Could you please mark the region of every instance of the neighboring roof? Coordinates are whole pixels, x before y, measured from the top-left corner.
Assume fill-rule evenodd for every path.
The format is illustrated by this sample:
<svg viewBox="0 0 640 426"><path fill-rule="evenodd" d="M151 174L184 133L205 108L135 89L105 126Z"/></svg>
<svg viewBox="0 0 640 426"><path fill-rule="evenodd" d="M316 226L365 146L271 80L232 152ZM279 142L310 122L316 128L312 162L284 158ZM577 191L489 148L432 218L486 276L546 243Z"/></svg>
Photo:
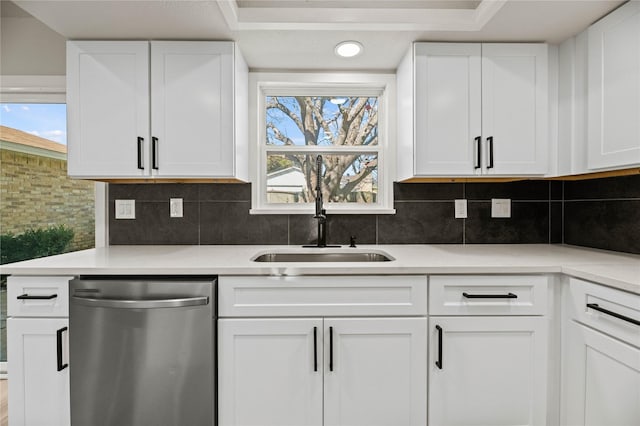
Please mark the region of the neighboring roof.
<svg viewBox="0 0 640 426"><path fill-rule="evenodd" d="M14 144L26 146L54 152L66 154L67 152L67 146L56 142L30 134L16 129L4 126L0 126L0 141L10 142Z"/></svg>
<svg viewBox="0 0 640 426"><path fill-rule="evenodd" d="M294 167L290 167L279 170L267 174L267 192L281 192L298 193L302 191L306 183L304 175L300 168Z"/></svg>

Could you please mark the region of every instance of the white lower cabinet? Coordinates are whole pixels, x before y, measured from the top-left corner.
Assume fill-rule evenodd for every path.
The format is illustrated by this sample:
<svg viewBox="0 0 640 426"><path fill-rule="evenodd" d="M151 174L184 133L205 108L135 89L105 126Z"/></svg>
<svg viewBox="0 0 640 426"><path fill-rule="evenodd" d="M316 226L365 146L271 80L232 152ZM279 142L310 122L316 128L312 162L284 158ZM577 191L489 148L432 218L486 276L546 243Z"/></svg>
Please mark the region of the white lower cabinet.
<svg viewBox="0 0 640 426"><path fill-rule="evenodd" d="M343 276L247 277L223 277L219 278L218 363L218 426L425 426L427 422L427 281L425 276Z"/></svg>
<svg viewBox="0 0 640 426"><path fill-rule="evenodd" d="M441 276L429 276L429 426L502 426L547 425L547 397L549 353L548 349L549 331L547 313L549 277L541 275L457 275Z"/></svg>
<svg viewBox="0 0 640 426"><path fill-rule="evenodd" d="M640 296L577 279L571 278L564 294L563 329L565 336L563 340L562 412L561 424L587 426L636 426L640 424Z"/></svg>
<svg viewBox="0 0 640 426"><path fill-rule="evenodd" d="M427 318L348 318L324 319L324 349L325 353L324 374L324 426L410 426L424 425L426 421L427 375L425 362L427 354L426 330Z"/></svg>
<svg viewBox="0 0 640 426"><path fill-rule="evenodd" d="M258 319L219 319L219 425L301 426L308 425L418 426L426 424L426 318L293 318L283 319L262 318Z"/></svg>
<svg viewBox="0 0 640 426"><path fill-rule="evenodd" d="M600 426L598 425L637 426L640 422L640 349L632 346L580 324L572 322L568 326L568 346L566 356L566 388L564 405L567 425Z"/></svg>
<svg viewBox="0 0 640 426"><path fill-rule="evenodd" d="M284 319L265 318L261 319L222 319L218 321L219 350L218 354L219 412L219 425L304 426L322 426L323 395L322 340L323 321L319 318L311 319L292 318Z"/></svg>
<svg viewBox="0 0 640 426"><path fill-rule="evenodd" d="M547 328L546 319L542 317L431 317L429 321L430 338L429 381L429 426L454 425L466 426L479 425L546 425L547 369Z"/></svg>
<svg viewBox="0 0 640 426"><path fill-rule="evenodd" d="M7 284L7 359L8 381L8 404L9 426L70 426L70 402L68 342L68 282L73 276L9 276Z"/></svg>
<svg viewBox="0 0 640 426"><path fill-rule="evenodd" d="M70 424L69 370L66 365L68 358L65 349L67 336L68 318L9 318L7 322L8 336L8 364L9 426L27 426L66 426Z"/></svg>

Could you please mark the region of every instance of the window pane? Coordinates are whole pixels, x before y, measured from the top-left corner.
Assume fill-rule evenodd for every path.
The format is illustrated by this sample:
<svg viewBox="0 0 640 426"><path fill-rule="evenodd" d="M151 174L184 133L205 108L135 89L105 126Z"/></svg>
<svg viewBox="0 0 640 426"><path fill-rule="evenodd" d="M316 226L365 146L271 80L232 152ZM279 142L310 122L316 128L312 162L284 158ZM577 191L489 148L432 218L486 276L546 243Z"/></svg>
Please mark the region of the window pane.
<svg viewBox="0 0 640 426"><path fill-rule="evenodd" d="M67 178L66 157L66 104L31 104L1 103L0 108L0 223L0 264L7 263L66 252L94 247L95 236L94 213L94 182L75 180ZM5 331L6 299L6 277L0 276L0 371L6 358Z"/></svg>
<svg viewBox="0 0 640 426"><path fill-rule="evenodd" d="M370 154L322 154L323 167L321 171L323 196L324 203L376 203L378 190L378 159L376 153ZM316 155L269 153L267 157L267 203L309 203L315 200L316 175Z"/></svg>
<svg viewBox="0 0 640 426"><path fill-rule="evenodd" d="M318 96L266 96L266 145L285 146L372 146L378 144L378 97Z"/></svg>
<svg viewBox="0 0 640 426"><path fill-rule="evenodd" d="M66 145L66 104L26 104L4 103L0 105L0 124L13 129L17 129L30 134L55 142Z"/></svg>

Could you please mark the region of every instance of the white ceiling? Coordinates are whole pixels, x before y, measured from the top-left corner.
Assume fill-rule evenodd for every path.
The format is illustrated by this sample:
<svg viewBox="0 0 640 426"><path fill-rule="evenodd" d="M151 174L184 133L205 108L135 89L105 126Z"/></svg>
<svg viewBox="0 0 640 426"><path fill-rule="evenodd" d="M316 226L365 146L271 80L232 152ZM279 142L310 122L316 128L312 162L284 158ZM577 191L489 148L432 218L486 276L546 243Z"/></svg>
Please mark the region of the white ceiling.
<svg viewBox="0 0 640 426"><path fill-rule="evenodd" d="M15 0L16 5L68 39L208 39L237 41L251 69L366 70L394 70L412 41L509 41L558 43L577 33L622 3L622 0L488 0L478 1L456 0L234 0L77 0L73 1L43 0ZM334 46L342 40L359 40L364 46L364 53L356 58L345 59L336 57L333 52ZM4 7L10 13L20 13Z"/></svg>

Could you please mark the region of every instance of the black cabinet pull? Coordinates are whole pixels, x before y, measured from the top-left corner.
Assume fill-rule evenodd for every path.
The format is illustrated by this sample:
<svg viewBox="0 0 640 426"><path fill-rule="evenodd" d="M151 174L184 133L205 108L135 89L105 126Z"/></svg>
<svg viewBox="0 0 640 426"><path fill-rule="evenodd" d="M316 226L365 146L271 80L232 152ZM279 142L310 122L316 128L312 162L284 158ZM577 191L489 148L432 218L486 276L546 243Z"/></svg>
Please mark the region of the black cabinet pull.
<svg viewBox="0 0 640 426"><path fill-rule="evenodd" d="M68 363L62 364L62 333L68 329L67 327L64 327L56 331L57 351L57 371L61 371L66 368L68 367Z"/></svg>
<svg viewBox="0 0 640 426"><path fill-rule="evenodd" d="M158 138L156 137L152 137L152 167L154 170L158 170L158 163L159 165L158 156Z"/></svg>
<svg viewBox="0 0 640 426"><path fill-rule="evenodd" d="M488 151L489 157L488 162L487 169L490 169L494 167L494 151L493 136L487 138L488 147Z"/></svg>
<svg viewBox="0 0 640 426"><path fill-rule="evenodd" d="M333 327L329 327L329 370L333 372Z"/></svg>
<svg viewBox="0 0 640 426"><path fill-rule="evenodd" d="M477 169L481 168L481 136L476 136L478 137L474 138L475 142L476 152L476 161L473 169Z"/></svg>
<svg viewBox="0 0 640 426"><path fill-rule="evenodd" d="M443 354L442 341L442 328L438 325L434 326L438 332L438 360L436 360L435 365L440 369L442 369L442 358Z"/></svg>
<svg viewBox="0 0 640 426"><path fill-rule="evenodd" d="M640 325L640 321L634 319L600 307L599 305L594 303L591 303L586 305L587 307L603 313L614 317L633 324L636 325Z"/></svg>
<svg viewBox="0 0 640 426"><path fill-rule="evenodd" d="M313 344L314 360L314 372L317 372L318 370L317 357L317 327L314 327L314 340Z"/></svg>
<svg viewBox="0 0 640 426"><path fill-rule="evenodd" d="M517 295L512 293L504 294L471 294L464 292L462 293L463 297L471 299L494 299L492 298L501 299L514 299L518 297Z"/></svg>
<svg viewBox="0 0 640 426"><path fill-rule="evenodd" d="M57 294L45 295L34 295L34 296L26 294L21 294L23 295L17 296L17 299L22 300L50 300L56 298L57 298Z"/></svg>
<svg viewBox="0 0 640 426"><path fill-rule="evenodd" d="M138 136L137 141L137 165L138 169L144 170L143 152L143 148L144 138Z"/></svg>

